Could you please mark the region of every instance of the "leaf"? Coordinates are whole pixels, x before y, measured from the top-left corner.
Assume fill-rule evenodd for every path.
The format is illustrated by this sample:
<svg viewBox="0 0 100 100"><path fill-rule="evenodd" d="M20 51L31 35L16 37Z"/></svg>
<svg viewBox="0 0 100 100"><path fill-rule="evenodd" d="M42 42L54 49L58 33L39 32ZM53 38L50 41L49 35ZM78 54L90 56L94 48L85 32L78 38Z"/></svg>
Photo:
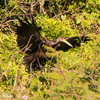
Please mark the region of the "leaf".
<svg viewBox="0 0 100 100"><path fill-rule="evenodd" d="M75 17L75 22L76 24L80 24L82 21L82 16L77 15L76 19Z"/></svg>
<svg viewBox="0 0 100 100"><path fill-rule="evenodd" d="M69 5L69 8L70 10L74 8L74 6L73 5Z"/></svg>
<svg viewBox="0 0 100 100"><path fill-rule="evenodd" d="M100 26L100 20L99 18L98 23Z"/></svg>
<svg viewBox="0 0 100 100"><path fill-rule="evenodd" d="M83 20L81 24L84 28L85 27L90 26L91 23L90 20Z"/></svg>
<svg viewBox="0 0 100 100"><path fill-rule="evenodd" d="M61 15L61 19L64 20L66 19L66 15Z"/></svg>

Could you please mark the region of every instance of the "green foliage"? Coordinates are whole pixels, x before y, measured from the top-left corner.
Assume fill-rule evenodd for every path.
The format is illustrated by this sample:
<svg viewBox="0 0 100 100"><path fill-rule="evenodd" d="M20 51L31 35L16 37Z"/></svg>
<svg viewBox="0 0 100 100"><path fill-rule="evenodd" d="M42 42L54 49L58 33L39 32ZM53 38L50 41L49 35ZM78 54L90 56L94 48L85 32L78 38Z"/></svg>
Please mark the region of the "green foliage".
<svg viewBox="0 0 100 100"><path fill-rule="evenodd" d="M53 40L51 39L55 39L59 36L63 36L65 37L68 36L72 36L76 34L74 33L78 30L73 30L70 25L71 21L70 23L69 20L64 20L64 16L62 21L59 19L51 19L46 16L37 16L37 24L42 27L42 32L41 33L44 38L46 35L47 38Z"/></svg>
<svg viewBox="0 0 100 100"><path fill-rule="evenodd" d="M0 60L0 74L1 78L0 83L0 89L3 90L9 94L10 87L12 89L14 89L19 82L22 81L23 78L23 82L28 78L28 74L29 73L25 72L25 67L22 63L22 54L17 46L16 41L16 36L14 34L6 35L0 32L0 58L3 58L1 59ZM14 91L11 92L10 90L10 94L13 94ZM19 79L16 78L19 77ZM1 93L0 93L1 95L3 94ZM21 67L21 71L20 69Z"/></svg>
<svg viewBox="0 0 100 100"><path fill-rule="evenodd" d="M12 96L11 100L12 99L17 100L15 99L23 100L22 96L28 96L28 100L56 100L54 99L61 100L99 100L100 98L100 26L100 1L98 0L71 0L70 2L65 0L47 1L48 6L44 5L43 13L40 13L38 8L40 8L34 5L38 4L36 1L32 2L32 0L8 0L5 6L3 1L0 2L0 7L3 9L0 9L0 28L5 30L2 30L6 33L5 34L0 32L0 88L0 100L6 99L4 98L10 99L10 98L6 96ZM22 14L22 12L32 12L28 9L32 8L32 4L30 7L30 2L35 6L33 13L38 13L36 17L35 17L37 24L37 25L42 27L42 29L41 33L43 37L46 37L51 40L55 40L56 38L60 36L69 37L78 35L82 34L86 34L91 37L92 40L85 44L80 47L74 48L72 48L66 52L60 51L56 51L53 49L49 47L45 47L49 52L45 55L50 58L52 60L48 60L44 66L44 70L30 72L28 73L23 63L23 59L24 53L20 51L17 45L16 40L16 35L8 32L12 29L12 25L10 21L6 22L9 18L14 19L14 14ZM42 5L46 3L42 2L41 1L40 5ZM20 11L20 7L22 10L24 11ZM12 22L15 23L17 22Z"/></svg>

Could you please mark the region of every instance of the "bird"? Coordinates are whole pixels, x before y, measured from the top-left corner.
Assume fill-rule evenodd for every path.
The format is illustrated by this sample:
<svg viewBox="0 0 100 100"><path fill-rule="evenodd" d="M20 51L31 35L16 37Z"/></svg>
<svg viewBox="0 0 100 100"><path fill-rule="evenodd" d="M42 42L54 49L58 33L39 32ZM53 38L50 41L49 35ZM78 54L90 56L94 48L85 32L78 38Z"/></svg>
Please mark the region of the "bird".
<svg viewBox="0 0 100 100"><path fill-rule="evenodd" d="M17 16L16 16L18 20L20 23L20 25L16 25L16 29L15 32L17 35L17 44L18 46L21 50L22 51L26 54L23 58L23 63L27 66L25 67L29 70L38 70L42 69L45 64L47 60L46 54L47 50L44 46L47 46L53 48L57 51L61 50L65 52L66 51L71 48L73 48L77 46L80 46L81 41L87 40L85 36L77 37L79 36L68 38L70 37L63 38L65 37L58 37L55 41L51 40L53 41L47 39L46 37L42 37L40 33L40 32L42 29L41 27L37 27L36 22L32 14L31 14L29 18L25 13L25 17L22 19Z"/></svg>
<svg viewBox="0 0 100 100"><path fill-rule="evenodd" d="M43 66L47 60L46 55L45 55L47 51L45 47L42 46L45 45L43 46L54 47L52 48L56 47L53 45L58 44L61 42L65 42L68 45L72 47L72 45L63 38L64 39L57 39L54 44L52 43L48 40L47 39L46 37L42 37L40 33L41 29L42 29L41 27L37 27L36 22L32 15L31 15L30 19L26 14L24 19L25 20L23 20L18 17L17 18L20 23L20 25L16 25L16 29L15 32L17 35L17 43L18 47L22 50L21 51L25 52L26 55L23 57L23 61L26 66L26 68L30 70L30 69L35 70L41 69L41 66ZM31 22L27 19L29 18L31 21Z"/></svg>
<svg viewBox="0 0 100 100"><path fill-rule="evenodd" d="M56 49L56 51L57 51L61 50L65 52L72 48L79 47L81 46L81 43L84 43L91 40L89 36L82 35L82 36L66 37L65 38L63 37L58 37L55 42L53 41L51 41L52 47ZM64 41L61 41L62 40ZM58 43L58 41L59 41L59 42ZM66 42L67 42L67 43L66 44Z"/></svg>

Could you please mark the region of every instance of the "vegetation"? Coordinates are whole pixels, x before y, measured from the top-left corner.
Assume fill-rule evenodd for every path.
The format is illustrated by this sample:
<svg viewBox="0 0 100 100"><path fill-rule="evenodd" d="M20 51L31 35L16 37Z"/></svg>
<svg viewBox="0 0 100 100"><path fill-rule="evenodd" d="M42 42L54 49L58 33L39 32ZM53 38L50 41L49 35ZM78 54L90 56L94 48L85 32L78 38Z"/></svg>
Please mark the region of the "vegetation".
<svg viewBox="0 0 100 100"><path fill-rule="evenodd" d="M58 100L100 100L100 1L98 0L57 0L53 1L45 0L40 1L32 0L1 0L0 5L0 31L0 88L0 99L14 100L18 99L21 100L25 99L34 100L53 100L57 99ZM23 59L24 53L20 51L17 45L16 40L17 36L14 33L15 24L19 24L17 20L16 21L16 16L20 16L24 17L24 13L32 13L35 17L38 26L42 27L41 35L51 40L55 40L57 37L61 36L68 37L80 35L86 35L90 36L92 40L85 44L80 47L70 49L66 52L60 51L56 51L53 49L46 47L49 50L51 50L51 53L46 53L47 57L57 58L57 61L53 60L48 60L44 66L45 69L31 72L27 72L23 63Z"/></svg>

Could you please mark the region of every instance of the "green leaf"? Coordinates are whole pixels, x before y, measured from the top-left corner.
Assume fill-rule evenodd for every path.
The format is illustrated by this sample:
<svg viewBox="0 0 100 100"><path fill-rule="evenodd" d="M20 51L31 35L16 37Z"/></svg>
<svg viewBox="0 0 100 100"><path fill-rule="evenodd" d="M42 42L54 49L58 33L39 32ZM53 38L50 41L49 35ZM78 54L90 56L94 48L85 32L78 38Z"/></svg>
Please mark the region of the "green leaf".
<svg viewBox="0 0 100 100"><path fill-rule="evenodd" d="M100 20L99 18L98 23L100 26Z"/></svg>
<svg viewBox="0 0 100 100"><path fill-rule="evenodd" d="M74 6L73 5L69 5L69 8L70 10L74 8Z"/></svg>
<svg viewBox="0 0 100 100"><path fill-rule="evenodd" d="M64 20L66 19L66 15L61 15L61 19Z"/></svg>
<svg viewBox="0 0 100 100"><path fill-rule="evenodd" d="M90 20L83 20L81 24L84 28L85 27L90 26L91 23Z"/></svg>
<svg viewBox="0 0 100 100"><path fill-rule="evenodd" d="M75 23L78 24L80 24L82 21L82 16L77 15L75 19Z"/></svg>

